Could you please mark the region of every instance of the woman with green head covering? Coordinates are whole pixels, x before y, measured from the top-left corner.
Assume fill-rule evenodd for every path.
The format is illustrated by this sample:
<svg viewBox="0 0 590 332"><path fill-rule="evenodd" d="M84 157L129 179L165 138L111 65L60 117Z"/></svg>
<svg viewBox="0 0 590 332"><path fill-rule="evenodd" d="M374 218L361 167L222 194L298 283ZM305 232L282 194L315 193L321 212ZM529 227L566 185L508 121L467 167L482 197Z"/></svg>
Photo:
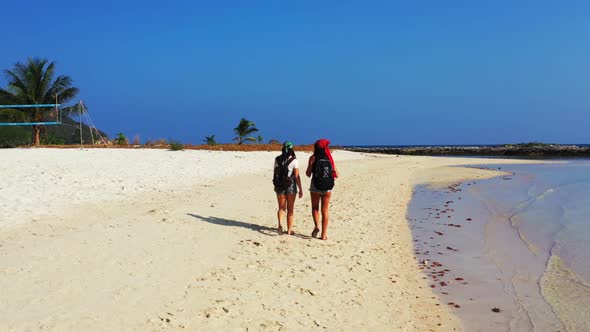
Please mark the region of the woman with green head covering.
<svg viewBox="0 0 590 332"><path fill-rule="evenodd" d="M278 207L277 215L278 223L277 232L282 235L283 229L281 221L287 214L287 234L293 234L293 219L294 203L298 192L301 199L303 194L299 173L298 162L296 158L293 145L289 140L283 143L281 155L275 157L273 180L274 189L277 197Z"/></svg>

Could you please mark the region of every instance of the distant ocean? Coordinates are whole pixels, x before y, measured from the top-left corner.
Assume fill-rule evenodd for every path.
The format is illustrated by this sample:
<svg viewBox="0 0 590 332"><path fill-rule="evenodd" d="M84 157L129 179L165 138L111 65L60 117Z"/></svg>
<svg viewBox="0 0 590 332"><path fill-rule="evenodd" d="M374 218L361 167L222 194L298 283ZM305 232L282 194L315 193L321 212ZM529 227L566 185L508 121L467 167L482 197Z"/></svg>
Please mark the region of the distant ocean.
<svg viewBox="0 0 590 332"><path fill-rule="evenodd" d="M425 186L417 186L408 214L413 231L416 253L423 266L431 285L463 321L467 330L527 330L550 331L565 330L590 331L590 159L577 159L566 163L519 165L497 165L489 168L500 169L512 174L478 182L470 181L443 189L433 190Z"/></svg>

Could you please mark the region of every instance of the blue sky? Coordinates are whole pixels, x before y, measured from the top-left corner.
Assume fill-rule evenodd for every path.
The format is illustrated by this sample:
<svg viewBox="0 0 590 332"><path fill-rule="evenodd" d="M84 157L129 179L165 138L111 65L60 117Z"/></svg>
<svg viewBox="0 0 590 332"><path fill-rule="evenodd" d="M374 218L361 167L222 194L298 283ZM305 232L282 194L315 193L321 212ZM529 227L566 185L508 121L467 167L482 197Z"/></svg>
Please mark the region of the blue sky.
<svg viewBox="0 0 590 332"><path fill-rule="evenodd" d="M0 18L4 31L0 59L0 68L5 69L31 56L44 57L57 62L58 73L71 75L97 126L113 136L118 132L143 139L172 138L188 143L200 143L206 135L215 134L219 142L229 142L234 136L232 130L242 116L255 122L266 141L272 138L306 144L324 136L336 144L486 144L534 141L565 143L590 143L590 4L582 1L292 1L107 1L87 3L83 1L23 1L4 3Z"/></svg>

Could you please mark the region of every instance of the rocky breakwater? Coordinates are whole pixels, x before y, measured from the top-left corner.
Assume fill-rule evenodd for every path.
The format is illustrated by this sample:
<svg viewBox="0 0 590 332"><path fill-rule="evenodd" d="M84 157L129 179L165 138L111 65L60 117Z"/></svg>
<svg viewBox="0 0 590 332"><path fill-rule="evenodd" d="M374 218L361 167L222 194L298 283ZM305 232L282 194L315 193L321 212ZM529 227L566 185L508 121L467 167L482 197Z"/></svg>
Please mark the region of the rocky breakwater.
<svg viewBox="0 0 590 332"><path fill-rule="evenodd" d="M423 146L401 147L346 147L347 150L359 152L408 155L447 156L513 156L536 157L590 157L590 146L549 144L537 143L526 143L522 144L511 144L492 146Z"/></svg>

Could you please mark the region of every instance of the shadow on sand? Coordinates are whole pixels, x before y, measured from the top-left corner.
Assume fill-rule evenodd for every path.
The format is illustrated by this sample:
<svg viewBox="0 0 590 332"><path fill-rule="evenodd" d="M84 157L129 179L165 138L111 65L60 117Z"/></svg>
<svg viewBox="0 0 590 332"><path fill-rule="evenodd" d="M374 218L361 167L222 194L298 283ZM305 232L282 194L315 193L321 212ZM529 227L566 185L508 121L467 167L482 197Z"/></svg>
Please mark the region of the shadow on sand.
<svg viewBox="0 0 590 332"><path fill-rule="evenodd" d="M217 225L235 227L239 227L249 229L260 233L269 236L277 236L278 234L276 228L273 228L265 226L240 221L221 218L211 216L207 217L202 216L191 213L187 213L187 215L206 222ZM311 239L313 237L295 233L294 236L305 239Z"/></svg>

